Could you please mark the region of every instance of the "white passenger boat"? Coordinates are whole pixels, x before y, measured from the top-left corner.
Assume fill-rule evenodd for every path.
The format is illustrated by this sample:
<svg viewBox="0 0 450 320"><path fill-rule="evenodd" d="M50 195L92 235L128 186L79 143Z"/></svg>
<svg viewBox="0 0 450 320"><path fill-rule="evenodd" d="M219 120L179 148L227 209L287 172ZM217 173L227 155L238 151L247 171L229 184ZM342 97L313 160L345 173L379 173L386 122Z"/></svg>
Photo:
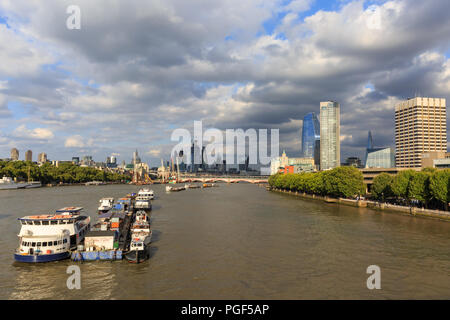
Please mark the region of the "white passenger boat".
<svg viewBox="0 0 450 320"><path fill-rule="evenodd" d="M146 188L139 190L139 191L137 195L138 196L147 197L151 200L155 199L154 198L154 191L147 188Z"/></svg>
<svg viewBox="0 0 450 320"><path fill-rule="evenodd" d="M90 217L80 215L81 207L66 207L56 211L56 214L34 215L27 216L18 219L22 225L19 235L19 247L14 255L15 260L21 262L35 263L40 262L47 262L65 259L70 256L70 250L76 248L83 240L86 233L90 227Z"/></svg>
<svg viewBox="0 0 450 320"><path fill-rule="evenodd" d="M103 198L99 200L100 206L99 204L98 211L99 214L107 212L112 209L114 201L114 198L110 197L106 198Z"/></svg>
<svg viewBox="0 0 450 320"><path fill-rule="evenodd" d="M175 192L185 190L185 189L184 185L183 187L167 186L166 187L166 192Z"/></svg>
<svg viewBox="0 0 450 320"><path fill-rule="evenodd" d="M139 209L147 210L151 210L152 206L151 204L151 200L146 196L142 196L138 195L135 200L134 208Z"/></svg>
<svg viewBox="0 0 450 320"><path fill-rule="evenodd" d="M12 178L8 177L3 177L0 181L0 190L16 189L23 188L24 188L30 184L26 183L16 183Z"/></svg>

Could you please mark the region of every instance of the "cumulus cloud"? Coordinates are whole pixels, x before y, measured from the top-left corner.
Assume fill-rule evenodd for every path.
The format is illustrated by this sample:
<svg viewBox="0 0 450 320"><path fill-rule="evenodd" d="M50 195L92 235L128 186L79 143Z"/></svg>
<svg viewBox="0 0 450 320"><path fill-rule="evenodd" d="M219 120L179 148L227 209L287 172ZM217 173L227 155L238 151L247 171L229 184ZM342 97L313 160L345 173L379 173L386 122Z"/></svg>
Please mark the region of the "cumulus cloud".
<svg viewBox="0 0 450 320"><path fill-rule="evenodd" d="M75 136L68 137L65 141L64 146L68 148L81 148L85 147L85 145L84 138L80 135L73 135Z"/></svg>
<svg viewBox="0 0 450 320"><path fill-rule="evenodd" d="M16 128L13 132L13 136L20 138L30 139L43 140L49 140L54 138L54 134L53 133L50 129L44 128L39 128L31 129L31 130L26 127L26 125L20 125L20 126Z"/></svg>
<svg viewBox="0 0 450 320"><path fill-rule="evenodd" d="M342 158L352 155L363 156L367 130L371 129L378 146L393 146L394 104L415 94L450 98L450 63L447 54L450 48L450 2L443 0L396 0L377 2L358 1L337 1L334 10L311 10L314 1L304 0L285 1L241 0L219 1L197 0L187 2L183 0L153 1L86 0L72 1L3 0L0 4L0 10L7 19L10 28L0 25L0 61L7 61L0 65L0 116L18 115L18 111L7 109L7 102L13 101L27 111L7 123L11 139L13 130L24 131L24 124L49 128L54 135L69 137L55 140L51 147L59 157L64 158L61 147L86 149L103 158L110 153L131 154L137 147L149 151L145 155L151 158L168 157L172 128L191 128L194 120L203 120L206 126L220 128L280 128L281 147L291 155L299 155L301 120L307 112L319 112L319 101L334 100L341 103ZM70 4L79 5L82 11L82 29L76 31L65 28L66 8ZM269 20L273 25L273 31L264 30Z"/></svg>

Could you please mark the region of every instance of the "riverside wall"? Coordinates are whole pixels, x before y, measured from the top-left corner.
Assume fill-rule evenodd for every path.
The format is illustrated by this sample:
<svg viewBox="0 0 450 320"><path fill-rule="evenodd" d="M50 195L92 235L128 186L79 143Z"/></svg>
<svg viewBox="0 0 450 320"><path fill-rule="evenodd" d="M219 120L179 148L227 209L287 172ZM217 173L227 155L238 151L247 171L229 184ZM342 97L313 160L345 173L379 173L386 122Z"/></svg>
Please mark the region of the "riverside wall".
<svg viewBox="0 0 450 320"><path fill-rule="evenodd" d="M341 198L334 198L326 196L313 195L299 192L280 189L272 188L268 188L268 190L292 195L297 196L301 198L308 199L320 200L329 203L333 203L346 205L356 207L366 207L372 209L389 212L393 212L405 214L418 217L422 217L433 218L446 221L450 221L450 212L420 208L403 206L395 205L373 201L365 200L356 200Z"/></svg>

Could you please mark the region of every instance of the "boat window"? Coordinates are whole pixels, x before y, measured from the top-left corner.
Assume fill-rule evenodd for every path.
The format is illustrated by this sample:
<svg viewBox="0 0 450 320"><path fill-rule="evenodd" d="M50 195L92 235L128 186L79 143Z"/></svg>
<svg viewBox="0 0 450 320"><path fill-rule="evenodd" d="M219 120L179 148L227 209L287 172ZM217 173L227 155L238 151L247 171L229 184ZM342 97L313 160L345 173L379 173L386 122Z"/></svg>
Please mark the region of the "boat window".
<svg viewBox="0 0 450 320"><path fill-rule="evenodd" d="M62 240L60 240L59 239L58 244L62 244Z"/></svg>
<svg viewBox="0 0 450 320"><path fill-rule="evenodd" d="M41 246L41 242L37 242L37 247L40 247Z"/></svg>
<svg viewBox="0 0 450 320"><path fill-rule="evenodd" d="M26 225L26 221L23 221L22 219L21 223L22 225Z"/></svg>
<svg viewBox="0 0 450 320"><path fill-rule="evenodd" d="M43 242L42 246L45 247L47 246L47 242Z"/></svg>
<svg viewBox="0 0 450 320"><path fill-rule="evenodd" d="M53 245L55 246L59 243L57 241L53 241Z"/></svg>
<svg viewBox="0 0 450 320"><path fill-rule="evenodd" d="M61 221L60 219L59 224L66 224L66 222L62 220Z"/></svg>
<svg viewBox="0 0 450 320"><path fill-rule="evenodd" d="M58 223L58 221L54 220L52 222L51 220L51 225L57 225Z"/></svg>
<svg viewBox="0 0 450 320"><path fill-rule="evenodd" d="M35 247L36 245L36 243L34 242L32 242L32 247Z"/></svg>
<svg viewBox="0 0 450 320"><path fill-rule="evenodd" d="M31 221L26 221L27 225L31 225L34 223Z"/></svg>
<svg viewBox="0 0 450 320"><path fill-rule="evenodd" d="M42 225L49 225L49 221L42 221Z"/></svg>
<svg viewBox="0 0 450 320"><path fill-rule="evenodd" d="M41 222L39 221L34 221L34 225L41 225Z"/></svg>
<svg viewBox="0 0 450 320"><path fill-rule="evenodd" d="M67 243L67 239L65 239L64 238L63 243Z"/></svg>

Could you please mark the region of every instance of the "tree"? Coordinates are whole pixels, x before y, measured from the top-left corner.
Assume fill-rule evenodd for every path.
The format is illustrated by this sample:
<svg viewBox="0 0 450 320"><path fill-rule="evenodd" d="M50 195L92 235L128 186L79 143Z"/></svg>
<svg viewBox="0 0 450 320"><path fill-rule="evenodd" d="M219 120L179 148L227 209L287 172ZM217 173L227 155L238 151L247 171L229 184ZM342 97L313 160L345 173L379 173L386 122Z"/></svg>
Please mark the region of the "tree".
<svg viewBox="0 0 450 320"><path fill-rule="evenodd" d="M364 189L363 176L361 172L355 167L338 167L323 173L324 186L326 194L331 196L338 197L352 198L363 193L364 193Z"/></svg>
<svg viewBox="0 0 450 320"><path fill-rule="evenodd" d="M415 172L414 170L406 170L400 172L396 175L392 184L392 190L397 197L405 199L409 204L409 198L410 200L409 193L410 181Z"/></svg>
<svg viewBox="0 0 450 320"><path fill-rule="evenodd" d="M415 172L413 176L412 176L410 180L409 193L409 197L420 201L424 203L426 208L430 199L430 191L429 187L430 177L430 173L426 171L422 171L420 172Z"/></svg>
<svg viewBox="0 0 450 320"><path fill-rule="evenodd" d="M431 175L430 180L429 187L431 196L439 202L444 205L446 211L448 208L448 202L450 202L449 192L450 170L446 169L444 170L440 170L435 172Z"/></svg>
<svg viewBox="0 0 450 320"><path fill-rule="evenodd" d="M392 185L394 180L393 176L385 172L378 175L374 178L372 186L371 191L375 199L384 201L387 197L390 197L394 195L392 189Z"/></svg>

